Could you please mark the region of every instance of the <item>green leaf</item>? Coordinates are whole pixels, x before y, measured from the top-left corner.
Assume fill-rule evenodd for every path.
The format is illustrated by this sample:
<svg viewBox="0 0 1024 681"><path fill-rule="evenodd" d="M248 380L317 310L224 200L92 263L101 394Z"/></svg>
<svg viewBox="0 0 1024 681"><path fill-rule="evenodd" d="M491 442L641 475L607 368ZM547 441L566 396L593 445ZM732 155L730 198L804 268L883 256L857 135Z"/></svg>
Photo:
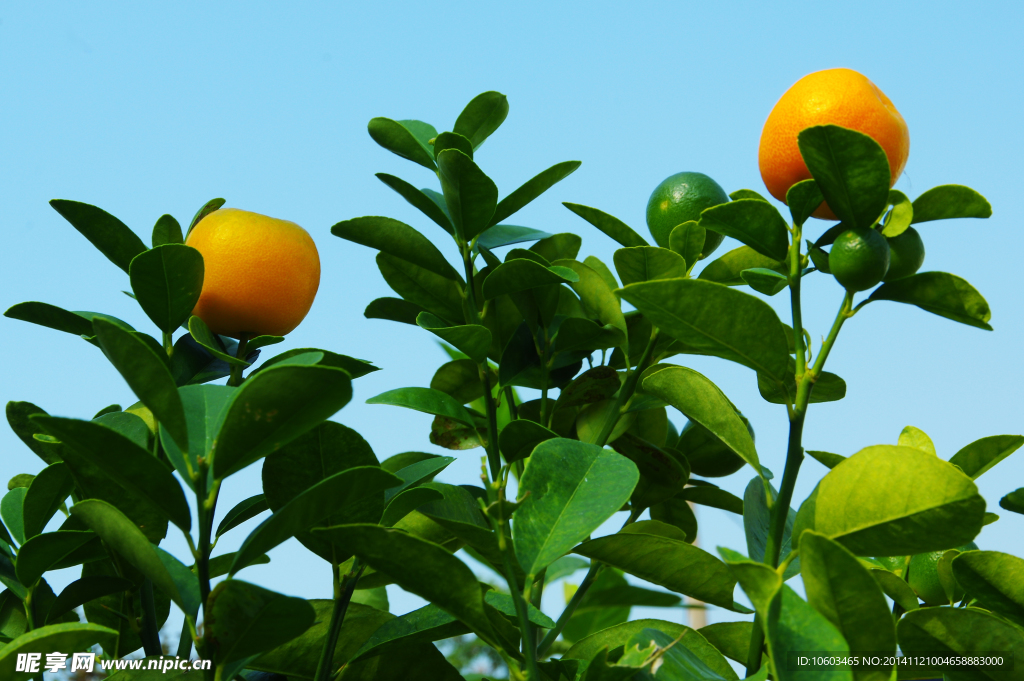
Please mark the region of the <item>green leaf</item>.
<svg viewBox="0 0 1024 681"><path fill-rule="evenodd" d="M67 466L59 461L44 468L32 481L28 487L23 502L24 532L26 539L35 536L44 530L47 524L71 493L74 487L74 481Z"/></svg>
<svg viewBox="0 0 1024 681"><path fill-rule="evenodd" d="M700 629L700 633L711 645L728 658L745 665L747 661L752 631L752 622L718 622L706 625Z"/></svg>
<svg viewBox="0 0 1024 681"><path fill-rule="evenodd" d="M879 568L872 568L868 570L885 594L906 611L914 610L920 607L917 596L907 582L899 576L888 570Z"/></svg>
<svg viewBox="0 0 1024 681"><path fill-rule="evenodd" d="M740 189L729 193L730 200L750 199L754 199L768 202L768 199L756 191L749 189Z"/></svg>
<svg viewBox="0 0 1024 681"><path fill-rule="evenodd" d="M368 131L372 139L379 145L397 155L412 161L431 170L436 170L437 166L434 162L431 152L417 138L409 128L401 122L382 117L372 118L368 125Z"/></svg>
<svg viewBox="0 0 1024 681"><path fill-rule="evenodd" d="M217 385L193 385L180 388L178 392L183 406L188 427L189 441L187 450L183 452L169 435L161 423L160 429L161 443L168 459L180 475L182 480L194 490L194 483L192 473L198 471L198 457L204 457L209 460L226 408L237 388Z"/></svg>
<svg viewBox="0 0 1024 681"><path fill-rule="evenodd" d="M320 366L280 365L261 371L247 380L234 394L225 411L212 466L215 477L222 479L280 448L336 413L351 399L352 392L350 376L341 369Z"/></svg>
<svg viewBox="0 0 1024 681"><path fill-rule="evenodd" d="M613 449L633 461L642 476L631 497L634 507L649 507L675 497L682 489L688 480L690 473L688 464L681 454L674 455L629 432L615 439L612 445ZM695 536L695 532L688 533L686 537Z"/></svg>
<svg viewBox="0 0 1024 681"><path fill-rule="evenodd" d="M92 531L57 531L37 535L26 540L20 548L16 565L16 572L18 579L23 585L32 586L46 572L59 564L71 554L96 536Z"/></svg>
<svg viewBox="0 0 1024 681"><path fill-rule="evenodd" d="M432 146L434 158L443 151L447 149L455 149L465 154L471 159L473 158L473 147L469 140L465 137L457 133L451 132L444 132L437 135Z"/></svg>
<svg viewBox="0 0 1024 681"><path fill-rule="evenodd" d="M735 609L732 595L736 582L726 565L706 552L682 540L648 534L621 532L616 534L584 542L575 548L574 552L608 564L657 585L730 610Z"/></svg>
<svg viewBox="0 0 1024 681"><path fill-rule="evenodd" d="M743 500L743 513L744 529L749 557L755 562L764 562L766 551L767 539L769 534L772 511L767 502L766 483L758 478L753 478L746 487ZM791 542L796 513L790 508L786 521L779 553L779 562L785 560L792 551ZM800 561L796 558L785 571L784 579L788 580L800 572ZM774 507L778 496L777 490L768 483L772 498L772 507Z"/></svg>
<svg viewBox="0 0 1024 681"><path fill-rule="evenodd" d="M128 580L111 576L86 576L72 582L63 589L51 606L47 618L47 623L57 623L61 617L90 601L121 592L133 590L133 584Z"/></svg>
<svg viewBox="0 0 1024 681"><path fill-rule="evenodd" d="M191 611L191 603L179 591L176 583L158 553L157 549L131 520L111 504L98 499L86 499L75 504L71 509L72 516L81 520L91 529L112 549L123 557L153 582L154 586L167 595L186 612Z"/></svg>
<svg viewBox="0 0 1024 681"><path fill-rule="evenodd" d="M764 268L752 268L741 272L741 277L745 283L758 292L768 296L773 296L780 292L788 286L788 278L776 271Z"/></svg>
<svg viewBox="0 0 1024 681"><path fill-rule="evenodd" d="M502 429L499 435L499 442L500 450L507 462L511 463L515 461L522 460L531 455L534 449L542 442L558 438L558 434L541 425L527 419L518 419L512 421Z"/></svg>
<svg viewBox="0 0 1024 681"><path fill-rule="evenodd" d="M24 517L23 510L24 499L28 488L16 487L8 492L0 502L0 515L11 536L20 545L25 543Z"/></svg>
<svg viewBox="0 0 1024 681"><path fill-rule="evenodd" d="M473 359L463 358L445 364L438 368L431 380L430 388L448 394L461 404L467 404L483 397L485 390L481 377L479 365Z"/></svg>
<svg viewBox="0 0 1024 681"><path fill-rule="evenodd" d="M620 329L610 325L601 326L588 319L571 317L563 320L557 332L552 345L553 353L606 349L622 346L626 344L627 337Z"/></svg>
<svg viewBox="0 0 1024 681"><path fill-rule="evenodd" d="M923 272L895 281L886 283L874 290L868 300L888 300L915 305L934 314L971 326L987 330L993 330L988 322L991 318L991 312L988 304L978 291L964 280L954 275L942 272Z"/></svg>
<svg viewBox="0 0 1024 681"><path fill-rule="evenodd" d="M976 479L1024 445L1024 436L1016 435L997 435L980 439L966 446L960 450L950 459L950 463L957 466L972 479Z"/></svg>
<svg viewBox="0 0 1024 681"><path fill-rule="evenodd" d="M474 97L459 115L453 127L453 131L467 138L471 143L474 149L479 147L504 121L508 113L509 108L506 96L496 91L488 91Z"/></svg>
<svg viewBox="0 0 1024 681"><path fill-rule="evenodd" d="M785 376L782 382L775 381L759 373L758 378L758 389L763 399L774 404L795 404L797 392L795 380L795 361L791 358L789 363L791 368L790 373ZM810 392L809 403L822 403L842 400L846 395L847 387L845 382L841 377L829 372L822 372L817 378Z"/></svg>
<svg viewBox="0 0 1024 681"><path fill-rule="evenodd" d="M458 283L452 280L435 274L406 261L394 257L382 252L378 254L376 261L382 275L389 286L405 300L453 323L463 323L462 299Z"/></svg>
<svg viewBox="0 0 1024 681"><path fill-rule="evenodd" d="M526 574L531 578L590 534L626 503L639 478L636 466L626 458L597 446L566 439L555 439L543 442L535 448L519 488L520 498L525 497L514 518L514 543L516 554Z"/></svg>
<svg viewBox="0 0 1024 681"><path fill-rule="evenodd" d="M910 199L904 193L897 190L891 189L889 193L889 197L888 201L892 208L884 224L883 235L888 238L892 238L901 234L909 228L913 221L913 208Z"/></svg>
<svg viewBox="0 0 1024 681"><path fill-rule="evenodd" d="M410 226L397 220L385 217L370 216L355 218L337 223L330 229L333 235L349 241L382 251L400 259L410 262L445 278L461 282L461 277L429 239Z"/></svg>
<svg viewBox="0 0 1024 681"><path fill-rule="evenodd" d="M7 403L5 410L6 418L11 429L28 448L46 463L50 464L61 461L61 453L62 445L38 440L33 437L39 430L38 426L30 419L35 414L49 415L43 409L29 402L18 402L12 401Z"/></svg>
<svg viewBox="0 0 1024 681"><path fill-rule="evenodd" d="M696 221L688 221L673 228L669 238L669 245L672 250L680 255L684 260L688 269L692 268L700 258L706 239L706 230Z"/></svg>
<svg viewBox="0 0 1024 681"><path fill-rule="evenodd" d="M808 603L837 628L852 650L877 652L883 657L895 655L897 646L895 625L884 595L872 576L853 554L839 544L822 535L812 532L805 532L800 539L801 572L806 591ZM885 667L856 666L853 670L854 679L861 681L869 680L888 681L892 671L892 664Z"/></svg>
<svg viewBox="0 0 1024 681"><path fill-rule="evenodd" d="M445 211L434 202L427 194L401 179L385 173L377 173L376 177L447 232L453 235L454 229Z"/></svg>
<svg viewBox="0 0 1024 681"><path fill-rule="evenodd" d="M616 251L613 258L615 267L623 286L634 283L662 279L680 278L687 276L687 263L682 256L671 250L655 247L645 246L620 249Z"/></svg>
<svg viewBox="0 0 1024 681"><path fill-rule="evenodd" d="M578 204L563 202L565 207L591 224L624 247L650 246L645 239L622 221L600 210Z"/></svg>
<svg viewBox="0 0 1024 681"><path fill-rule="evenodd" d="M196 213L191 221L188 229L185 235L186 239L196 225L204 218L208 215L223 207L226 202L224 198L214 198L205 203Z"/></svg>
<svg viewBox="0 0 1024 681"><path fill-rule="evenodd" d="M581 161L567 161L552 166L531 179L500 201L491 220L492 226L503 221L520 210L574 171L581 165Z"/></svg>
<svg viewBox="0 0 1024 681"><path fill-rule="evenodd" d="M686 346L684 352L716 356L742 364L781 382L788 374L790 358L784 328L775 311L765 302L753 296L708 281L675 279L633 284L618 291L619 295L638 309L656 326Z"/></svg>
<svg viewBox="0 0 1024 681"><path fill-rule="evenodd" d="M609 399L619 390L621 383L618 372L608 366L598 366L583 373L561 391L555 404L553 411L563 408L590 404Z"/></svg>
<svg viewBox="0 0 1024 681"><path fill-rule="evenodd" d="M1024 488L1020 488L1000 498L999 506L1014 513L1024 514Z"/></svg>
<svg viewBox="0 0 1024 681"><path fill-rule="evenodd" d="M352 661L398 651L403 647L422 642L430 642L467 634L471 631L467 626L440 608L432 604L387 621L370 636L352 658Z"/></svg>
<svg viewBox="0 0 1024 681"><path fill-rule="evenodd" d="M206 623L208 640L212 642L214 659L219 667L230 661L241 659L272 649L300 635L315 623L316 614L312 606L303 599L285 596L239 580L227 580L219 584L209 595L209 615Z"/></svg>
<svg viewBox="0 0 1024 681"><path fill-rule="evenodd" d="M984 197L971 188L959 185L941 185L928 190L913 201L913 224L936 220L962 218L989 218L992 213L991 205Z"/></svg>
<svg viewBox="0 0 1024 681"><path fill-rule="evenodd" d="M53 417L36 416L35 420L48 433L56 437L87 459L113 481L136 494L164 517L186 532L191 530L191 512L180 485L164 464L150 453L119 433L94 422Z"/></svg>
<svg viewBox="0 0 1024 681"><path fill-rule="evenodd" d="M62 308L45 303L31 301L17 304L12 306L4 313L5 317L35 324L67 333L82 336L93 336L92 325L87 317L77 313L68 311Z"/></svg>
<svg viewBox="0 0 1024 681"><path fill-rule="evenodd" d="M955 581L966 590L970 597L977 600L978 606L987 609L1024 627L1024 559L1005 553L993 551L966 551L956 556L951 563Z"/></svg>
<svg viewBox="0 0 1024 681"><path fill-rule="evenodd" d="M483 596L476 577L468 567L440 546L397 530L386 529L375 525L357 525L338 526L314 531L348 548L377 571L387 574L402 588L429 601L465 623L483 640L494 647L498 644L498 636L484 606Z"/></svg>
<svg viewBox="0 0 1024 681"><path fill-rule="evenodd" d="M97 318L92 321L96 337L104 353L126 381L137 397L144 403L180 447L187 449L188 435L184 411L177 392L177 387L165 361L153 348L137 336L105 320Z"/></svg>
<svg viewBox="0 0 1024 681"><path fill-rule="evenodd" d="M784 583L771 600L767 622L767 641L778 681L794 681L808 679L819 681L847 681L853 678L849 668L840 666L801 670L788 664L791 654L809 651L825 651L840 658L849 655L850 647L832 624L801 598Z"/></svg>
<svg viewBox="0 0 1024 681"><path fill-rule="evenodd" d="M427 487L413 487L395 495L387 505L380 520L380 525L386 527L392 527L399 521L413 511L430 502L444 500L444 495L437 490Z"/></svg>
<svg viewBox="0 0 1024 681"><path fill-rule="evenodd" d="M39 654L42 659L39 669L43 669L46 655L58 651L70 653L87 650L97 643L107 645L117 639L118 632L112 629L91 623L64 623L39 627L18 637L0 649L0 669L4 669L7 681L27 681L28 679L41 677L40 672L15 672L18 655Z"/></svg>
<svg viewBox="0 0 1024 681"><path fill-rule="evenodd" d="M91 205L74 201L55 199L50 201L50 205L97 248L105 256L127 274L132 258L147 250L140 238L118 219L101 209Z"/></svg>
<svg viewBox="0 0 1024 681"><path fill-rule="evenodd" d="M931 455L914 448L885 445L876 445L862 450L834 467L821 481L805 527L835 539L857 555L878 556L903 556L953 548L971 541L982 528L985 505L973 481L954 466Z"/></svg>
<svg viewBox="0 0 1024 681"><path fill-rule="evenodd" d="M342 369L350 375L353 380L379 370L372 363L365 360L358 359L317 348L296 348L279 354L269 359L252 373L256 373L270 367L286 361L292 364L313 364ZM320 355L320 358L313 361L311 356L304 358L312 361L298 361L302 355Z"/></svg>
<svg viewBox="0 0 1024 681"><path fill-rule="evenodd" d="M385 494L385 501L388 502L403 491L431 480L454 461L454 457L429 455L430 457L414 462L393 472L402 480L401 484L395 486L388 489Z"/></svg>
<svg viewBox="0 0 1024 681"><path fill-rule="evenodd" d="M417 325L429 331L450 344L476 362L481 363L485 362L492 340L490 331L486 327L479 325L470 325L452 326L429 312L420 312L416 320Z"/></svg>
<svg viewBox="0 0 1024 681"><path fill-rule="evenodd" d="M312 527L328 516L337 515L344 518L364 500L400 483L400 479L374 466L364 466L341 471L328 477L302 492L276 511L256 528L245 540L236 555L230 571L232 575L247 565L254 559L267 552L293 536Z"/></svg>
<svg viewBox="0 0 1024 681"><path fill-rule="evenodd" d="M743 500L727 491L716 487L700 485L688 487L678 496L683 499L692 503L716 508L740 515L744 514L744 507Z"/></svg>
<svg viewBox="0 0 1024 681"><path fill-rule="evenodd" d="M729 400L718 387L701 374L685 367L668 367L647 375L642 382L643 392L656 396L673 406L693 421L703 426L761 474L761 468L751 435Z"/></svg>
<svg viewBox="0 0 1024 681"><path fill-rule="evenodd" d="M151 241L153 248L169 244L180 244L184 243L184 239L181 227L177 220L169 214L165 214L160 217L155 224L153 229Z"/></svg>
<svg viewBox="0 0 1024 681"><path fill-rule="evenodd" d="M223 518L217 528L215 537L219 538L223 534L250 519L270 509L264 494L258 494L241 501L228 511Z"/></svg>
<svg viewBox="0 0 1024 681"><path fill-rule="evenodd" d="M139 254L130 262L129 273L132 289L138 302L152 322L165 333L170 334L189 318L198 300L203 287L204 269L203 256L196 250L186 245L173 243L156 247Z"/></svg>
<svg viewBox="0 0 1024 681"><path fill-rule="evenodd" d="M609 285L599 273L588 265L572 260L558 260L553 265L568 268L575 272L580 279L570 285L579 297L585 311L589 317L598 319L602 325L612 326L620 331L625 335L627 331L625 320L621 310L621 305Z"/></svg>
<svg viewBox="0 0 1024 681"><path fill-rule="evenodd" d="M825 199L815 180L811 178L798 182L791 186L787 192L786 201L794 223L802 226L806 221L820 206Z"/></svg>
<svg viewBox="0 0 1024 681"><path fill-rule="evenodd" d="M416 304L402 299L386 297L373 300L365 309L364 316L369 319L384 319L412 325L416 325L416 317L424 309Z"/></svg>
<svg viewBox="0 0 1024 681"><path fill-rule="evenodd" d="M906 656L970 656L995 653L1018 660L1024 656L1024 635L1019 628L983 610L972 608L929 607L907 612L897 625L900 648ZM959 666L945 666L936 670L936 674L948 673L951 679L1008 681L1019 677L1019 670L993 666L966 668L962 676L958 674Z"/></svg>
<svg viewBox="0 0 1024 681"><path fill-rule="evenodd" d="M748 246L742 246L726 253L710 263L699 274L698 279L714 282L731 286L745 284L742 274L745 270L762 268L772 270L784 275L788 272L784 263L763 255Z"/></svg>
<svg viewBox="0 0 1024 681"><path fill-rule="evenodd" d="M512 294L540 287L556 285L563 283L574 283L580 279L574 272L568 271L563 267L548 267L527 259L513 259L502 264L491 272L484 281L482 289L484 298L488 300L499 296Z"/></svg>
<svg viewBox="0 0 1024 681"><path fill-rule="evenodd" d="M840 463L846 460L846 457L828 452L809 450L805 452L830 470Z"/></svg>
<svg viewBox="0 0 1024 681"><path fill-rule="evenodd" d="M451 419L471 427L475 425L472 417L465 407L450 396L438 390L416 387L408 387L388 391L367 400L366 404L383 404L402 407Z"/></svg>
<svg viewBox="0 0 1024 681"><path fill-rule="evenodd" d="M448 149L437 156L438 174L451 219L458 237L467 242L471 241L492 224L491 219L495 212L498 198L498 190L496 186L466 154L454 149Z"/></svg>
<svg viewBox="0 0 1024 681"><path fill-rule="evenodd" d="M937 455L934 444L928 435L916 427L908 425L902 430L897 443L900 446L912 447L933 455Z"/></svg>
<svg viewBox="0 0 1024 681"><path fill-rule="evenodd" d="M828 205L840 220L859 227L871 227L883 212L887 204L891 178L890 168L886 154L879 144L868 135L835 125L823 125L805 129L797 135L800 152Z"/></svg>
<svg viewBox="0 0 1024 681"><path fill-rule="evenodd" d="M786 259L789 248L789 238L787 224L774 206L764 201L753 199L735 200L706 209L701 214L699 225L706 230L713 231L736 239L763 255L774 260L782 261Z"/></svg>
<svg viewBox="0 0 1024 681"><path fill-rule="evenodd" d="M493 250L500 247L530 241L534 241L552 237L551 233L531 228L513 225L497 224L483 231L477 238L476 245L477 250L482 249Z"/></svg>
<svg viewBox="0 0 1024 681"><path fill-rule="evenodd" d="M202 604L201 596L197 574L172 555L157 546L155 550L160 561L176 586L183 611L194 619L198 616L199 610ZM220 567L211 560L211 568ZM211 570L211 579L213 575Z"/></svg>

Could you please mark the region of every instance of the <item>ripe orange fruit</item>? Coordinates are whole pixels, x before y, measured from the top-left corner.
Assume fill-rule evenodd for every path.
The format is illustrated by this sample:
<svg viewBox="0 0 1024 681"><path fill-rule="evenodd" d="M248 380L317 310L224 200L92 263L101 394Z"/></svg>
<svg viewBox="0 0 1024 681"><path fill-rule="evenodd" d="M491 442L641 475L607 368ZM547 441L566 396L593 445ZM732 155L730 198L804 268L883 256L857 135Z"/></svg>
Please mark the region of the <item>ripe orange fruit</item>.
<svg viewBox="0 0 1024 681"><path fill-rule="evenodd" d="M868 135L878 142L887 155L891 173L890 187L894 184L904 169L909 153L910 140L907 124L887 96L872 82L860 73L849 69L841 68L820 71L805 76L784 93L769 115L763 129L759 147L759 168L767 189L777 199L785 203L787 190L796 183L812 177L800 154L797 139L798 133L809 127L832 124L852 129ZM814 216L825 219L837 219L825 203L815 211Z"/></svg>
<svg viewBox="0 0 1024 681"><path fill-rule="evenodd" d="M269 335L283 336L295 329L308 313L318 289L320 276L320 262L316 247L310 235L295 223L233 208L213 211L194 226L186 241L186 245L196 248L204 257L205 273L201 296L193 311L215 333L236 338Z"/></svg>

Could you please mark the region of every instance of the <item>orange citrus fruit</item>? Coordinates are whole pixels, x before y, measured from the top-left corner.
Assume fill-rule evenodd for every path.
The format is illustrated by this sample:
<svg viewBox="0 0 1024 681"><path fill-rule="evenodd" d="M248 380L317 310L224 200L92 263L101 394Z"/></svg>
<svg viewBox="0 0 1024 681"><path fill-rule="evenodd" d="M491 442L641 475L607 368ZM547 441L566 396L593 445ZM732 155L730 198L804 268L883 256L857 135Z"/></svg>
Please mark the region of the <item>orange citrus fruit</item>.
<svg viewBox="0 0 1024 681"><path fill-rule="evenodd" d="M283 336L295 329L308 313L318 289L320 276L320 262L316 247L310 235L295 223L233 208L213 211L194 226L186 240L186 245L196 248L204 258L205 272L201 296L193 311L215 333L236 338L269 335Z"/></svg>
<svg viewBox="0 0 1024 681"><path fill-rule="evenodd" d="M839 68L820 71L805 76L784 93L769 115L762 132L759 148L759 168L767 189L777 199L785 203L787 191L793 184L812 177L799 151L797 137L802 130L814 126L832 124L852 129L870 136L883 148L889 161L892 186L903 171L909 154L909 132L906 123L887 96L871 80L851 69ZM815 211L814 216L825 219L837 219L825 203Z"/></svg>

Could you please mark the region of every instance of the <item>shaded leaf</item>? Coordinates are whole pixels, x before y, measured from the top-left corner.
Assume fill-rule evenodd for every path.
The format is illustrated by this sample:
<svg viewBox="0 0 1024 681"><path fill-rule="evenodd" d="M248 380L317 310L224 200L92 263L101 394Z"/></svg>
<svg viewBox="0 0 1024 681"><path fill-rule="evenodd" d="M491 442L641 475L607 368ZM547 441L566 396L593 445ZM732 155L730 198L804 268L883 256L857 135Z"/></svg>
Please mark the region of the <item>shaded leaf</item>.
<svg viewBox="0 0 1024 681"><path fill-rule="evenodd" d="M578 161L568 161L554 165L532 178L503 199L498 204L491 220L492 226L503 221L537 198L555 184L569 175L582 164Z"/></svg>
<svg viewBox="0 0 1024 681"><path fill-rule="evenodd" d="M364 317L369 318L384 319L414 325L418 314L423 311L422 307L414 303L401 299L386 297L373 300L366 308L364 312Z"/></svg>
<svg viewBox="0 0 1024 681"><path fill-rule="evenodd" d="M333 235L349 241L382 251L402 260L412 263L445 278L461 282L461 277L429 239L410 226L397 220L385 217L370 216L355 218L337 223L330 229Z"/></svg>
<svg viewBox="0 0 1024 681"><path fill-rule="evenodd" d="M988 330L993 330L988 322L991 318L991 312L988 304L978 291L964 280L954 275L942 272L923 272L895 281L885 283L870 294L869 301L888 300L915 305L934 314L971 326Z"/></svg>
<svg viewBox="0 0 1024 681"><path fill-rule="evenodd" d="M509 108L506 96L496 91L489 91L479 94L471 100L459 115L453 127L453 131L467 138L475 149L500 126L507 116Z"/></svg>
<svg viewBox="0 0 1024 681"><path fill-rule="evenodd" d="M148 249L139 237L117 218L103 210L91 205L69 200L55 199L50 201L50 205L111 261L126 273L133 258Z"/></svg>
<svg viewBox="0 0 1024 681"><path fill-rule="evenodd" d="M462 323L464 317L462 309L462 301L458 283L453 280L442 277L412 264L384 253L379 253L376 258L377 266L388 285L405 300L454 323Z"/></svg>
<svg viewBox="0 0 1024 681"><path fill-rule="evenodd" d="M578 204L563 202L564 206L591 224L624 247L648 246L649 245L642 236L620 220L600 210Z"/></svg>
<svg viewBox="0 0 1024 681"><path fill-rule="evenodd" d="M203 257L198 251L186 245L170 243L139 254L130 262L129 273L132 289L138 302L151 321L166 334L170 334L189 318L198 300L203 287L204 269Z"/></svg>
<svg viewBox="0 0 1024 681"><path fill-rule="evenodd" d="M789 248L789 240L788 229L785 221L773 205L759 199L740 199L708 208L701 213L699 225L706 230L713 231L736 239L763 255L778 261L786 260Z"/></svg>
<svg viewBox="0 0 1024 681"><path fill-rule="evenodd" d="M241 501L228 511L223 518L217 528L215 536L218 537L237 526L269 509L269 506L263 494L258 494Z"/></svg>
<svg viewBox="0 0 1024 681"><path fill-rule="evenodd" d="M42 532L49 521L70 495L74 486L74 481L66 465L58 462L44 468L29 484L23 501L24 533L26 538L32 537Z"/></svg>
<svg viewBox="0 0 1024 681"><path fill-rule="evenodd" d="M26 681L31 678L40 676L39 671L31 672L15 671L18 655L38 654L44 660L47 655L55 651L65 651L69 653L87 650L97 643L107 645L116 639L118 632L109 628L90 623L63 623L39 627L18 637L0 649L0 669L7 670L5 678L9 681Z"/></svg>
<svg viewBox="0 0 1024 681"><path fill-rule="evenodd" d="M384 173L377 173L376 177L416 208L447 232L452 235L454 230L448 217L444 210L440 207L426 194L412 185L397 177Z"/></svg>
<svg viewBox="0 0 1024 681"><path fill-rule="evenodd" d="M300 635L314 623L316 614L312 606L303 599L285 596L242 581L233 579L222 582L210 593L208 605L210 611L205 623L208 639L212 644L214 659L218 667L233 660L242 659L272 649Z"/></svg>
<svg viewBox="0 0 1024 681"><path fill-rule="evenodd" d="M980 439L966 446L953 455L949 462L960 468L967 475L974 480L1024 445L1024 436L1016 435L997 435Z"/></svg>
<svg viewBox="0 0 1024 681"><path fill-rule="evenodd" d="M432 170L438 169L431 154L407 126L398 121L382 117L372 118L368 125L368 131L372 139L381 146L395 154Z"/></svg>

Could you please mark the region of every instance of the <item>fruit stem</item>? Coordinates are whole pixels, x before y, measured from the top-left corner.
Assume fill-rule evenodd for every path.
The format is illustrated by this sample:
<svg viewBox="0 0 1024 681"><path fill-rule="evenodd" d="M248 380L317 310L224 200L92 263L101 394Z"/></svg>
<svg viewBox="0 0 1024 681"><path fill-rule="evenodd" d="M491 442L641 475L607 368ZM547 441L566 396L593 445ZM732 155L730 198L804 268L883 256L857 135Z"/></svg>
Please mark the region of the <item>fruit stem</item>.
<svg viewBox="0 0 1024 681"><path fill-rule="evenodd" d="M239 363L231 365L230 375L227 386L240 386L243 381L242 375L246 364ZM236 359L244 361L246 354L246 350L249 338L243 335L239 340L235 355Z"/></svg>
<svg viewBox="0 0 1024 681"><path fill-rule="evenodd" d="M796 362L796 381L798 386L807 366L807 356L803 333L801 298L801 271L800 267L802 235L802 225L794 223L792 240L789 252L789 273L788 277L791 296L791 304Z"/></svg>

